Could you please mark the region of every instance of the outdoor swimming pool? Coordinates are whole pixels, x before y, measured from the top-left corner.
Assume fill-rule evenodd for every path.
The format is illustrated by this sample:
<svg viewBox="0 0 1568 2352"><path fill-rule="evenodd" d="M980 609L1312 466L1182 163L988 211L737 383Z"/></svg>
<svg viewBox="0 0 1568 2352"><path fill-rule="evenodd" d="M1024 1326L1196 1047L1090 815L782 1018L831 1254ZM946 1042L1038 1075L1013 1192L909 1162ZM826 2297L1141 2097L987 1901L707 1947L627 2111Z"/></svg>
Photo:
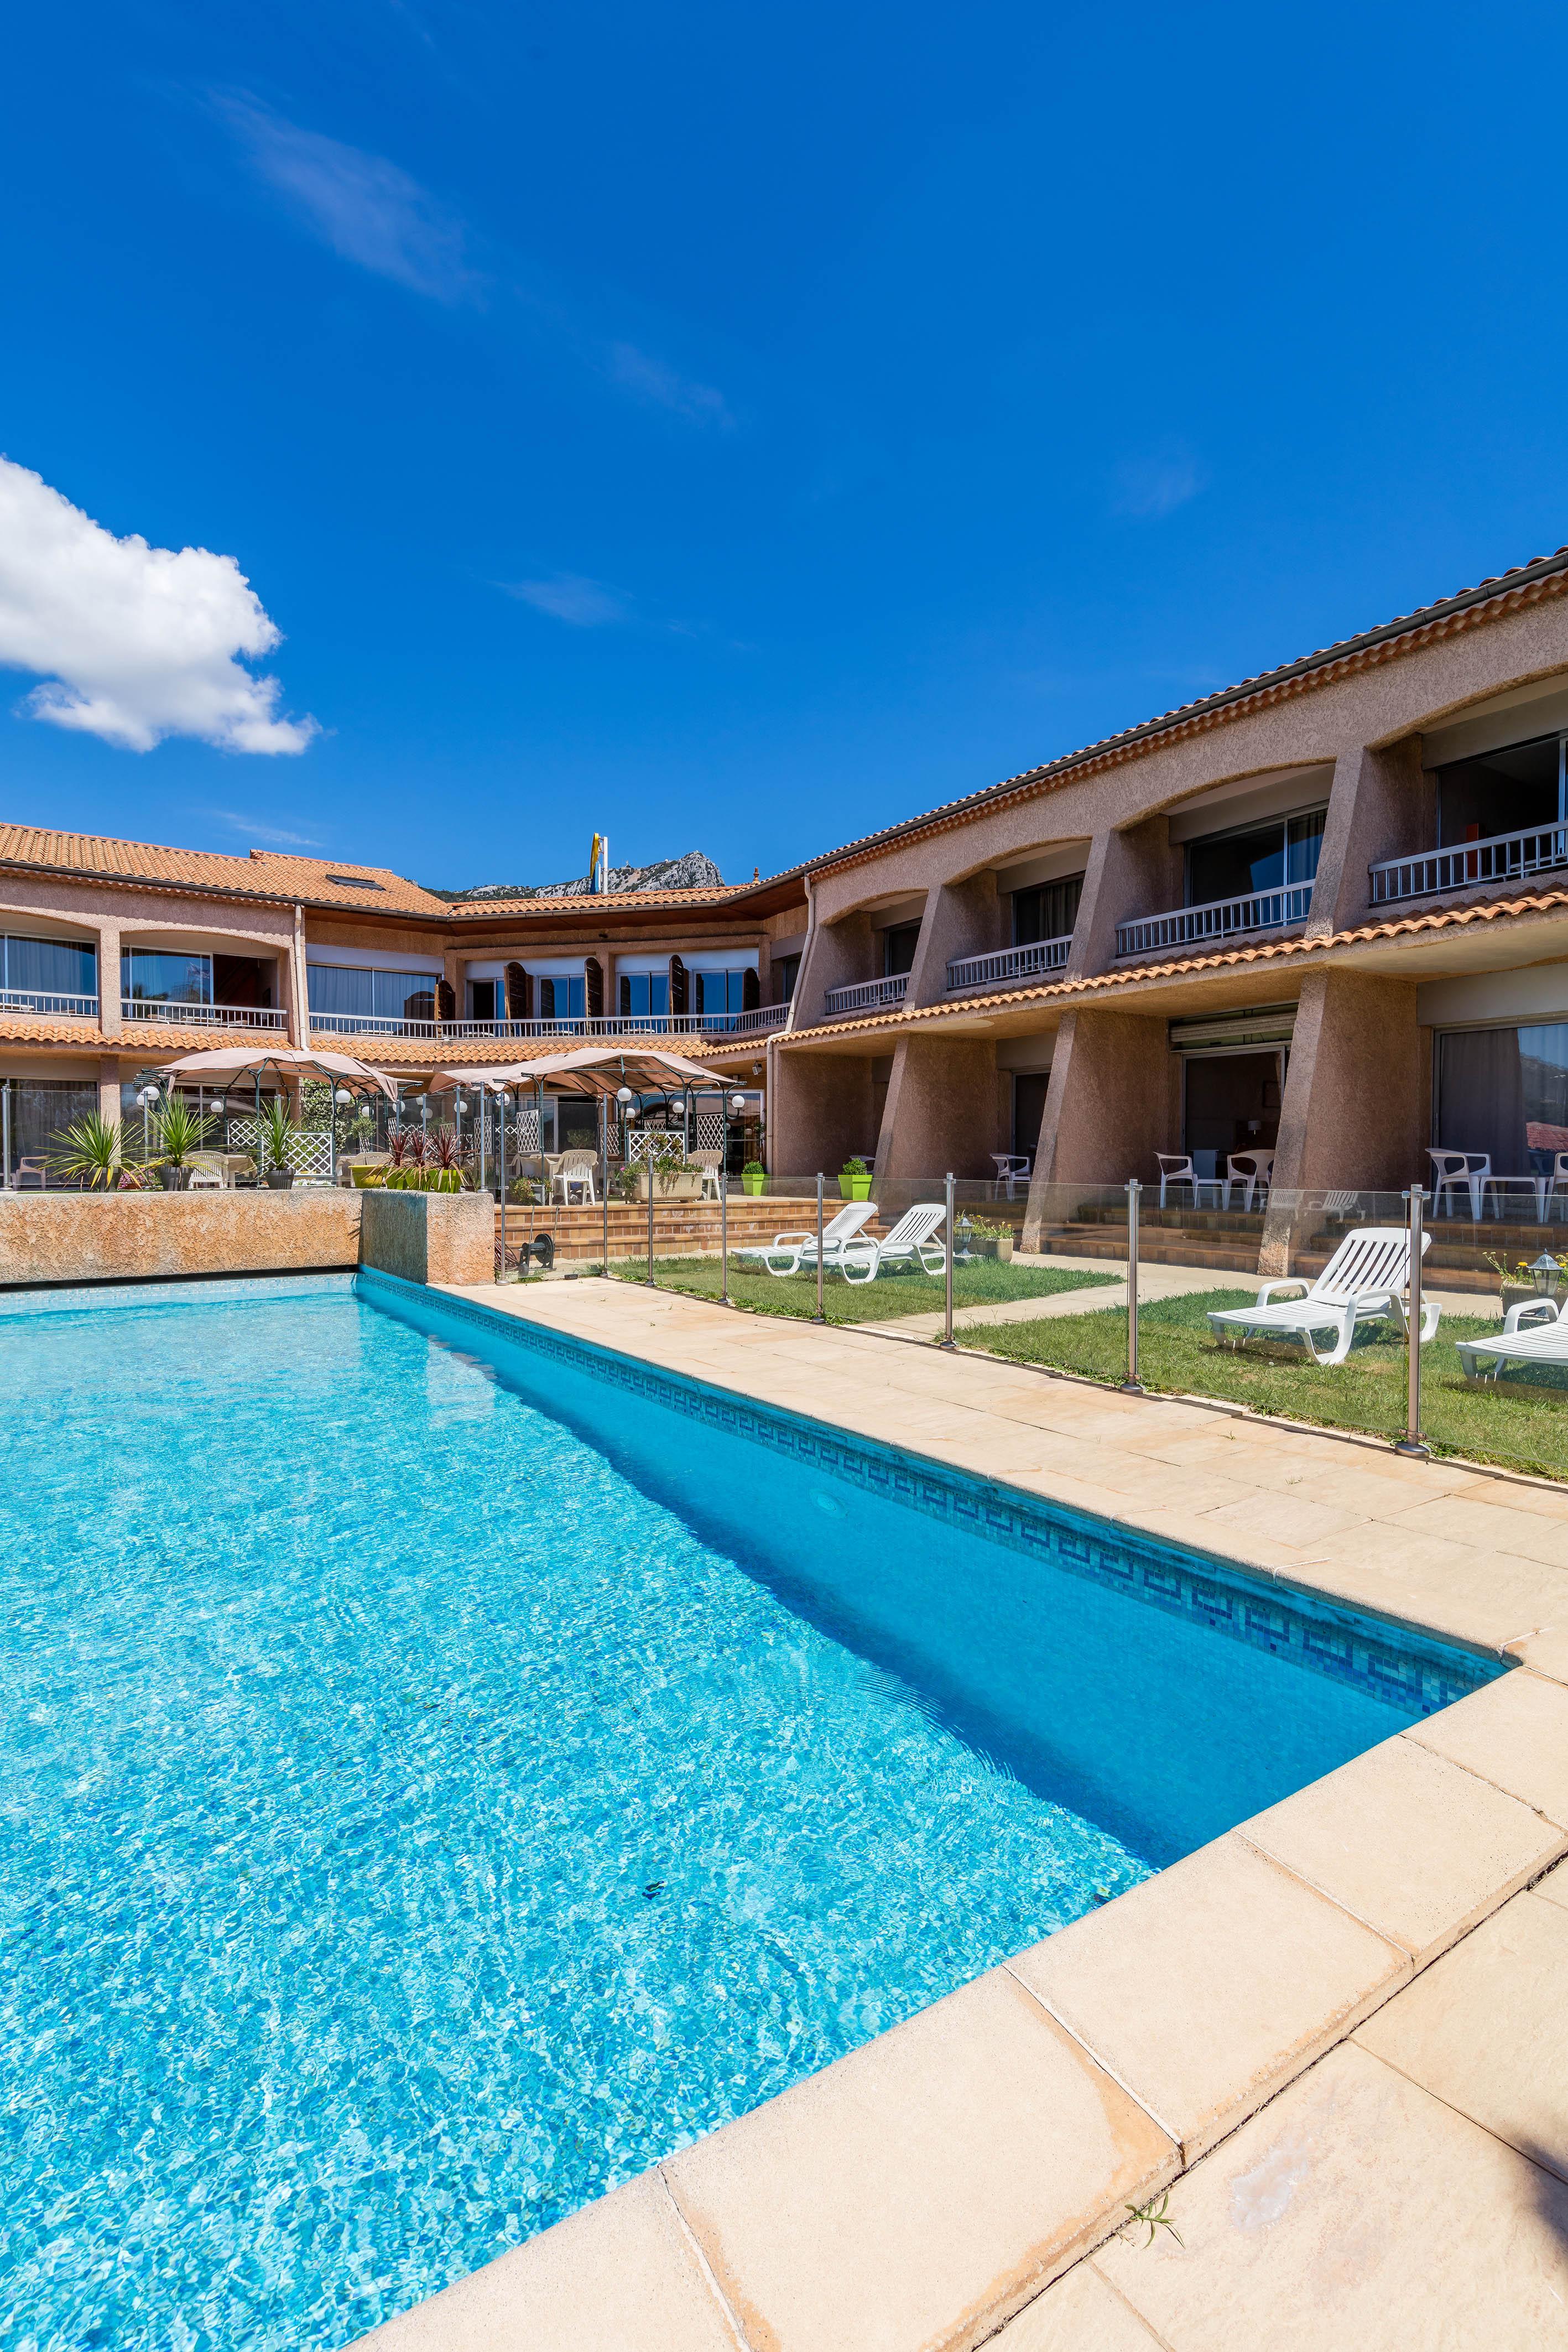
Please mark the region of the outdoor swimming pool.
<svg viewBox="0 0 1568 2352"><path fill-rule="evenodd" d="M11 2187L0 2209L0 2342L26 2352L164 2343L181 2352L328 2352L1479 1680L1487 1665L947 1474L429 1301L390 1282L327 1278L119 1294L108 1304L0 1301L0 1402L9 1439L0 1512L8 1966L0 1996L0 2097Z"/></svg>

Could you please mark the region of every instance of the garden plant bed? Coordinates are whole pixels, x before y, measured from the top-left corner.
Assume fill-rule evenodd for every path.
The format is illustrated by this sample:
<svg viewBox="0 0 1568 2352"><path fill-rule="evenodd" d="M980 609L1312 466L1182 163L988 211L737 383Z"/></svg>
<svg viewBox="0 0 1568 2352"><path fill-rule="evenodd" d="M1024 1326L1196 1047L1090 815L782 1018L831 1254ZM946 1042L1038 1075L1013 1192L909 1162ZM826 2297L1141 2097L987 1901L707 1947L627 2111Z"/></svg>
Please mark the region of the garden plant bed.
<svg viewBox="0 0 1568 2352"><path fill-rule="evenodd" d="M1244 1349L1214 1343L1206 1318L1209 1309L1249 1305L1251 1293L1217 1288L1145 1305L1139 1316L1139 1373L1146 1388L1227 1400L1263 1413L1397 1439L1406 1424L1406 1350L1386 1325L1362 1332L1343 1366L1326 1369L1309 1361L1299 1346L1250 1340ZM1499 1385L1473 1386L1464 1381L1454 1342L1500 1330L1496 1318L1445 1317L1422 1356L1422 1432L1432 1450L1568 1480L1568 1374L1543 1368L1522 1368ZM969 1328L962 1344L1015 1361L1039 1364L1120 1384L1126 1370L1126 1314L1119 1308L1022 1322Z"/></svg>
<svg viewBox="0 0 1568 2352"><path fill-rule="evenodd" d="M831 1323L868 1322L942 1310L945 1299L945 1281L915 1272L890 1271L869 1282L850 1282L835 1271L824 1273L822 1305L825 1318ZM1115 1277L1053 1268L1026 1267L978 1258L969 1264L956 1263L954 1272L955 1309L1051 1295L1111 1283ZM777 1277L731 1257L728 1286L731 1304L752 1311L798 1318L813 1318L818 1311L815 1272ZM717 1299L722 1270L716 1258L654 1258L657 1285L695 1297ZM629 1259L611 1265L611 1274L634 1283L646 1279L646 1260Z"/></svg>

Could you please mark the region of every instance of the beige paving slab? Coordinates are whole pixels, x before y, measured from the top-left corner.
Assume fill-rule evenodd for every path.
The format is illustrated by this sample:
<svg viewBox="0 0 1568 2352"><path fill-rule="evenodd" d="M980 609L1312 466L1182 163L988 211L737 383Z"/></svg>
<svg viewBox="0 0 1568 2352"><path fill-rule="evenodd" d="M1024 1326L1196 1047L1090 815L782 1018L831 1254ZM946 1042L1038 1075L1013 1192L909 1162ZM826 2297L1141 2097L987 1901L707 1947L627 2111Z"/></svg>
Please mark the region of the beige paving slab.
<svg viewBox="0 0 1568 2352"><path fill-rule="evenodd" d="M1333 2051L1204 2159L1172 2192L1169 2210L1186 2242L1178 2247L1163 2231L1150 2249L1113 2241L1094 2255L1099 2269L1174 2352L1540 2352L1563 2342L1568 2323L1568 2187L1353 2042Z"/></svg>
<svg viewBox="0 0 1568 2352"><path fill-rule="evenodd" d="M967 2352L1100 2233L1104 2214L1153 2192L1176 2168L1176 2147L1010 1975L998 1969L670 2161L665 2168L679 2203L751 2346L770 2352L907 2352L918 2346Z"/></svg>
<svg viewBox="0 0 1568 2352"><path fill-rule="evenodd" d="M1467 1493L1412 1504L1400 1516L1400 1523L1415 1533L1433 1534L1487 1551L1496 1549L1560 1569L1568 1567L1568 1521L1519 1507L1519 1489L1510 1486L1483 1500L1476 1496L1473 1488Z"/></svg>
<svg viewBox="0 0 1568 2352"><path fill-rule="evenodd" d="M1532 1671L1568 1685L1568 1622L1542 1622L1534 1631L1516 1636L1507 1643L1508 1649ZM1556 1616L1557 1612L1547 1608L1541 1612L1542 1621L1548 1621Z"/></svg>
<svg viewBox="0 0 1568 2352"><path fill-rule="evenodd" d="M1410 1728L1406 1736L1481 1777L1568 1830L1568 1687L1521 1667Z"/></svg>
<svg viewBox="0 0 1568 2352"><path fill-rule="evenodd" d="M1496 1557L1483 1562L1470 1559L1447 1571L1403 1566L1396 1557L1390 1562L1347 1560L1343 1556L1359 1533L1352 1529L1320 1547L1300 1580L1333 1599L1428 1630L1495 1655L1505 1654L1509 1644L1552 1603L1542 1591L1542 1580L1555 1574L1531 1562L1513 1562Z"/></svg>
<svg viewBox="0 0 1568 2352"><path fill-rule="evenodd" d="M1214 1540L1229 1528L1269 1538L1301 1549L1319 1546L1327 1538L1364 1521L1364 1511L1318 1500L1301 1493L1261 1492L1239 1501L1227 1503L1204 1513L1214 1528Z"/></svg>
<svg viewBox="0 0 1568 2352"><path fill-rule="evenodd" d="M1396 2000L1362 2025L1355 2038L1362 2046L1532 2160L1568 2181L1568 1906L1527 1891L1484 1921L1424 1973Z"/></svg>
<svg viewBox="0 0 1568 2352"><path fill-rule="evenodd" d="M1554 1901L1568 1906L1568 1864L1559 1864L1535 1883L1530 1891L1537 1897Z"/></svg>
<svg viewBox="0 0 1568 2352"><path fill-rule="evenodd" d="M1245 1823L1244 1837L1424 1963L1568 1850L1568 1835L1522 1803L1402 1734L1370 1750Z"/></svg>
<svg viewBox="0 0 1568 2352"><path fill-rule="evenodd" d="M1180 2143L1187 2164L1345 2033L1410 1975L1409 1956L1236 1837L1216 1841L1008 1964Z"/></svg>
<svg viewBox="0 0 1568 2352"><path fill-rule="evenodd" d="M598 2200L360 2340L376 2352L742 2352L737 2337L703 2272L669 2194L657 2173L649 2173Z"/></svg>
<svg viewBox="0 0 1568 2352"><path fill-rule="evenodd" d="M1154 2335L1088 2260L1081 2262L1048 2289L988 2342L986 2352L1161 2352L1161 2340Z"/></svg>

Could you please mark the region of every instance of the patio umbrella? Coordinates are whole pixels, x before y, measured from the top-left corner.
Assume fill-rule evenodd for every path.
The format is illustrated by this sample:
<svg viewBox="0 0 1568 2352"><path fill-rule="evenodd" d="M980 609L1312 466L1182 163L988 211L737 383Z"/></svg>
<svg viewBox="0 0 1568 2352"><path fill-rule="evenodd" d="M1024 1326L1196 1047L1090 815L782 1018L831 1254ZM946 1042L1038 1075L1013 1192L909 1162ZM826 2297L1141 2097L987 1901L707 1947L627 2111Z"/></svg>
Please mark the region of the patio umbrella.
<svg viewBox="0 0 1568 2352"><path fill-rule="evenodd" d="M189 1055L161 1066L159 1075L210 1087L226 1096L236 1080L248 1076L254 1079L257 1117L259 1113L261 1076L267 1069L282 1075L325 1076L332 1084L334 1097L338 1082L382 1092L396 1105L396 1088L386 1074L346 1055L272 1045L212 1049ZM328 1182L336 1181L336 1099L330 1108Z"/></svg>

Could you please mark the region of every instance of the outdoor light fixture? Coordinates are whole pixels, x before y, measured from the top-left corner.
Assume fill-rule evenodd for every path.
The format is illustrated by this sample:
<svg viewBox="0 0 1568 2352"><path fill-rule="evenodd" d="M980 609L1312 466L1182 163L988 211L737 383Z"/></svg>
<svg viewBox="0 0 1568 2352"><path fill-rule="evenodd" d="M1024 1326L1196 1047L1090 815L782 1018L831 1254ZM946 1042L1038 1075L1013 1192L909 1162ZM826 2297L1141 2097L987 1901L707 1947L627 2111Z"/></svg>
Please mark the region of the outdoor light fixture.
<svg viewBox="0 0 1568 2352"><path fill-rule="evenodd" d="M616 1092L616 1101L623 1107L630 1105L633 1099L632 1089L623 1085Z"/></svg>
<svg viewBox="0 0 1568 2352"><path fill-rule="evenodd" d="M1559 1282L1561 1271L1557 1260L1544 1251L1529 1269L1536 1292L1544 1298L1554 1295Z"/></svg>
<svg viewBox="0 0 1568 2352"><path fill-rule="evenodd" d="M731 1112L737 1115L743 1113L746 1106L745 1096L737 1091L729 1097L729 1106Z"/></svg>

